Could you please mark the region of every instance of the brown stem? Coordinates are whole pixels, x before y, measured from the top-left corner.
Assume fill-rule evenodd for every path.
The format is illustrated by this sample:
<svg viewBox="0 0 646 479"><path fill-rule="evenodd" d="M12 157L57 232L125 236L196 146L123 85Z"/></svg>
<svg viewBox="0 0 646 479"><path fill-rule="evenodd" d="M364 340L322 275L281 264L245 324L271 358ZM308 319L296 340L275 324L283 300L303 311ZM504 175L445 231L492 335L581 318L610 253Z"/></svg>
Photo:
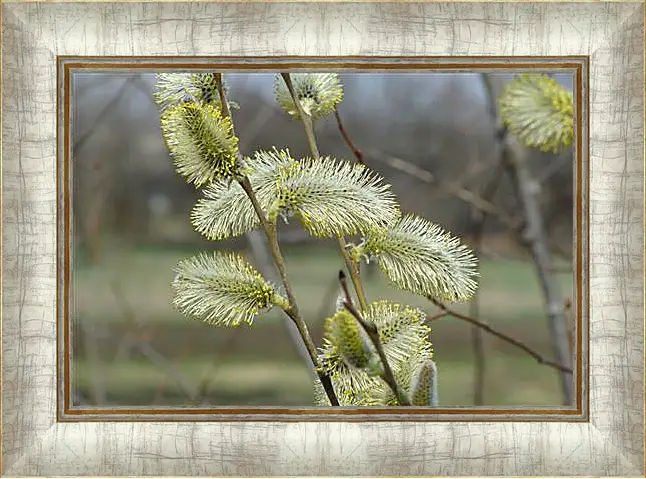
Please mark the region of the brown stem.
<svg viewBox="0 0 646 479"><path fill-rule="evenodd" d="M345 308L350 312L359 323L369 337L375 348L378 354L384 370L382 378L388 385L396 396L400 404L406 406L412 405L410 399L404 390L400 387L395 378L392 370L386 356L383 346L379 337L378 329L374 323L365 320L356 309L353 304L347 285L345 274L341 270L339 273L339 279L346 299L344 303Z"/></svg>
<svg viewBox="0 0 646 479"><path fill-rule="evenodd" d="M336 278L333 278L333 281L331 281L324 295L319 308L318 309L317 318L326 318L330 315L330 311L334 309L331 305L335 305L338 297L338 284Z"/></svg>
<svg viewBox="0 0 646 479"><path fill-rule="evenodd" d="M356 159L359 164L365 165L363 154L359 148L355 145L349 136L342 122L338 109L334 111L339 131L347 145L352 152Z"/></svg>
<svg viewBox="0 0 646 479"><path fill-rule="evenodd" d="M321 383L332 406L339 406L338 399L334 391L331 379L325 374L320 371L320 363L315 346L307 327L298 309L297 303L288 277L284 260L278 243L275 225L269 222L258 200L248 177L244 176L236 179L251 202L255 212L259 219L268 241L270 252L275 264L288 297L289 307L282 310L292 319L304 344ZM228 106L220 73L216 73L215 77L220 98L222 112L224 116L230 117Z"/></svg>
<svg viewBox="0 0 646 479"><path fill-rule="evenodd" d="M540 364L546 365L563 372L572 374L572 369L568 367L547 359L530 347L518 340L493 328L487 324L481 321L453 310L431 297L427 297L429 300L444 312L449 315L467 322L482 329L487 332L524 351L535 359ZM434 319L440 319L437 315Z"/></svg>
<svg viewBox="0 0 646 479"><path fill-rule="evenodd" d="M231 116L225 92L221 73L214 73L216 83L221 105L220 106L222 115L226 118L230 118Z"/></svg>
<svg viewBox="0 0 646 479"><path fill-rule="evenodd" d="M318 160L320 156L318 149L311 116L304 111L296 93L291 77L289 73L282 73L281 75L291 96L304 127L308 143L313 159ZM350 257L346 250L346 242L344 236L339 236L337 239L341 254L352 280L361 308L364 309L367 307L367 302L364 288L361 281L358 266Z"/></svg>
<svg viewBox="0 0 646 479"><path fill-rule="evenodd" d="M435 321L443 318L450 315L449 314L449 313L445 311L442 311L442 312L426 318L426 321L429 322Z"/></svg>
<svg viewBox="0 0 646 479"><path fill-rule="evenodd" d="M347 269L350 275L353 286L356 292L360 307L364 311L367 307L367 302L364 288L360 276L359 264L351 258L346 249L345 240L342 236L338 238L339 247Z"/></svg>
<svg viewBox="0 0 646 479"><path fill-rule="evenodd" d="M330 377L319 371L320 365L315 345L312 340L305 322L302 318L298 309L295 297L288 278L285 263L277 239L275 226L268 221L254 192L248 177L239 178L239 183L249 198L267 236L270 250L288 297L290 307L283 310L294 322L306 347L321 383L324 388L332 406L338 406L339 404Z"/></svg>
<svg viewBox="0 0 646 479"><path fill-rule="evenodd" d="M455 182L448 182L440 181L434 174L427 170L400 158L376 154L371 153L370 157L376 160L384 163L391 167L407 174L425 183L435 185L438 189L459 199L476 209L484 213L494 216L511 229L515 229L519 226L517 221L500 208L471 191L466 189L461 185Z"/></svg>

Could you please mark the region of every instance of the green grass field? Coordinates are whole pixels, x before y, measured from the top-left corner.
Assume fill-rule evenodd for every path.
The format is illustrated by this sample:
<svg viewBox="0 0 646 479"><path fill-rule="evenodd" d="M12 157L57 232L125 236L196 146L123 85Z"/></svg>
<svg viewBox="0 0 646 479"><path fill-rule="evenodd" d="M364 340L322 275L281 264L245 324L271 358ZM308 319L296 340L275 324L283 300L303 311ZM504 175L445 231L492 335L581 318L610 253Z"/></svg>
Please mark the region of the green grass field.
<svg viewBox="0 0 646 479"><path fill-rule="evenodd" d="M234 329L214 328L182 317L170 306L172 269L178 261L192 255L192 250L113 248L104 251L100 264L90 265L77 262L74 275L74 385L90 399L106 400L113 405L169 405L205 403L213 405L311 405L312 398L309 374L290 341L280 313L272 311L258 318L251 327L245 325ZM544 308L536 276L531 262L482 260L481 264L480 317L551 358L552 354ZM519 350L485 333L486 365L484 400L487 405L511 405L518 406L557 405L561 402L557 373ZM316 342L320 342L322 321L333 308L335 295L330 296L341 262L337 252L326 248L294 247L284 250L297 299ZM435 357L440 373L440 401L445 406L473 405L474 358L471 347L472 328L456 318L448 317L432 323ZM369 299L388 299L420 307L430 315L438 311L429 302L395 289L378 274L365 279ZM558 273L564 296L572 297L572 274ZM128 338L136 338L149 348L143 352L126 348ZM456 310L468 312L469 304L455 306Z"/></svg>

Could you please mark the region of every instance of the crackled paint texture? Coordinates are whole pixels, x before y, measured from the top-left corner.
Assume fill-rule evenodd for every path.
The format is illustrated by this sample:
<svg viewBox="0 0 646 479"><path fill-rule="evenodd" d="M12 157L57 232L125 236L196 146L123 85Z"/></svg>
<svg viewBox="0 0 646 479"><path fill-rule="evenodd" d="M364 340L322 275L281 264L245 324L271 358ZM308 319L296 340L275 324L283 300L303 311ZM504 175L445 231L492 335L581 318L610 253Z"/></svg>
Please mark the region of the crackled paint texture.
<svg viewBox="0 0 646 479"><path fill-rule="evenodd" d="M643 475L643 336L643 93L644 3L553 3L313 4L110 3L43 4L3 4L3 206L2 439L4 475L188 475L192 476L347 475L591 475ZM56 423L56 90L56 55L126 56L149 55L536 55L590 55L590 157L591 291L590 330L590 423L450 423Z"/></svg>

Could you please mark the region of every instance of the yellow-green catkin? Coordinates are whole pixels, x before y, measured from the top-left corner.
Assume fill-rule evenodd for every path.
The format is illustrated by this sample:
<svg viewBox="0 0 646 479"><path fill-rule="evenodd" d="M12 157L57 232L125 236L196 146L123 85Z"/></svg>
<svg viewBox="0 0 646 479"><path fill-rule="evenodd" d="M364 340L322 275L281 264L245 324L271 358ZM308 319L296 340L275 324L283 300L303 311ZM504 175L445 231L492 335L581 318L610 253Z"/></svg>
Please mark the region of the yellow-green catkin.
<svg viewBox="0 0 646 479"><path fill-rule="evenodd" d="M438 404L437 389L437 368L433 360L429 360L422 364L412 377L410 392L412 405L417 406L434 406Z"/></svg>
<svg viewBox="0 0 646 479"><path fill-rule="evenodd" d="M343 88L338 73L292 73L291 78L296 96L304 112L314 120L324 117L334 112L337 105L343 98ZM274 90L277 102L283 110L299 120L299 112L289 91L281 75L276 75Z"/></svg>
<svg viewBox="0 0 646 479"><path fill-rule="evenodd" d="M222 116L218 107L202 103L186 102L169 108L162 114L161 123L162 133L179 173L197 186L209 183L220 178L230 178L239 172L240 165L238 155L238 138L233 135L233 128L230 118Z"/></svg>
<svg viewBox="0 0 646 479"><path fill-rule="evenodd" d="M334 315L331 319L330 332L338 349L340 356L347 365L361 369L366 368L374 362L374 357L375 353L368 343L369 339L365 337L365 334L356 319L346 310L341 310Z"/></svg>
<svg viewBox="0 0 646 479"><path fill-rule="evenodd" d="M514 135L518 137L524 145L535 148L545 152L558 153L561 148L570 146L573 140L574 128L574 103L572 93L560 85L555 79L545 75L526 74L518 77L507 85L500 100L500 112L504 123Z"/></svg>

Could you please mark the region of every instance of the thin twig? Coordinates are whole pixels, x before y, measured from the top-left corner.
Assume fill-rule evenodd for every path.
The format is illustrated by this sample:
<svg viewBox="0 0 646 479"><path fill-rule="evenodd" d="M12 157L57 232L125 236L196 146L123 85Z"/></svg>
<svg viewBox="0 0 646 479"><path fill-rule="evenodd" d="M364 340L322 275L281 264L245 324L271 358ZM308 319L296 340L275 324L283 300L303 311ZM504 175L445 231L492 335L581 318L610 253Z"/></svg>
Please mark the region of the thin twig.
<svg viewBox="0 0 646 479"><path fill-rule="evenodd" d="M245 235L250 246L251 250L263 276L272 280L277 280L271 273L266 264L265 258L271 257L267 243L267 238L257 231L250 231ZM291 337L294 342L299 354L305 361L312 372L314 365L306 346L302 340L299 330L293 322L292 318L285 313L285 324ZM221 108L221 112L224 117L229 118L233 121L226 96L222 74L217 71L214 76L220 100ZM232 125L232 131L235 135L235 127ZM254 131L253 135L257 134Z"/></svg>
<svg viewBox="0 0 646 479"><path fill-rule="evenodd" d="M572 374L572 369L550 360L546 359L539 353L530 347L518 340L493 328L487 324L481 321L453 310L436 300L430 297L426 297L435 305L448 315L467 322L478 327L512 345L524 351L535 359L540 364L546 365L563 372Z"/></svg>
<svg viewBox="0 0 646 479"><path fill-rule="evenodd" d="M328 375L320 371L320 364L316 348L310 335L307 326L300 313L297 304L287 273L284 258L280 249L277 237L275 224L269 222L258 200L248 177L244 176L236 179L250 200L267 238L271 254L288 297L289 307L282 310L292 319L308 352L317 374L332 406L339 405L331 380ZM227 100L224 91L221 74L217 73L215 77L218 87L223 115L228 114Z"/></svg>
<svg viewBox="0 0 646 479"><path fill-rule="evenodd" d="M432 322L446 317L449 316L449 313L445 311L443 311L441 312L436 314L432 316L426 318L427 323L428 322Z"/></svg>
<svg viewBox="0 0 646 479"><path fill-rule="evenodd" d="M359 148L353 143L346 130L343 124L337 107L334 112L340 134L341 134L347 145L352 152L356 159L359 164L365 165L363 154Z"/></svg>
<svg viewBox="0 0 646 479"><path fill-rule="evenodd" d="M480 328L473 326L472 331L472 343L475 359L474 405L482 405L484 402L484 390L486 370L486 356L484 352L484 346L482 332ZM472 214L477 218L474 223L474 248L481 249L488 214L472 210ZM499 185L500 176L497 171L486 186L482 197L487 201L491 201L497 190ZM470 306L470 316L476 318L479 316L479 297L481 297L476 290Z"/></svg>
<svg viewBox="0 0 646 479"><path fill-rule="evenodd" d="M360 277L359 265L350 258L345 249L345 247L342 247L342 252L346 266L351 272L351 278L353 282L353 285L357 293L361 307L365 309L367 305L365 298L365 292ZM337 107L334 112L338 128L340 133L359 164L366 166L361 150L354 144L344 126Z"/></svg>
<svg viewBox="0 0 646 479"><path fill-rule="evenodd" d="M472 192L463 188L457 183L445 183L441 182L430 172L398 158L374 155L378 161L386 162L389 166L416 177L429 184L437 184L439 189L449 193L470 204L481 211L488 213L495 212L503 221L507 222L511 225L513 222L512 218L507 215L489 201L476 195ZM355 145L345 128L337 108L335 113L338 129L345 141L348 147L352 152L358 163L366 165L363 152Z"/></svg>
<svg viewBox="0 0 646 479"><path fill-rule="evenodd" d="M330 309L330 305L334 304L335 300L338 296L338 285L337 281L334 277L333 280L328 287L324 295L317 313L317 318L325 318L328 316Z"/></svg>
<svg viewBox="0 0 646 479"><path fill-rule="evenodd" d="M220 101L220 106L222 115L226 118L231 118L231 116L229 108L224 89L224 86L222 78L222 73L216 72L214 76L216 83Z"/></svg>
<svg viewBox="0 0 646 479"><path fill-rule="evenodd" d="M525 242L522 236L522 230L525 222L523 216L511 216L501 209L485 199L471 191L464 188L457 182L450 182L446 183L441 181L429 171L400 158L396 157L386 156L372 151L370 158L377 160L426 183L436 185L437 189L452 195L470 205L477 210L495 217L511 230L524 244ZM566 259L569 258L566 252L554 241L547 239L549 247L556 253ZM497 133L498 137L505 138L504 129Z"/></svg>
<svg viewBox="0 0 646 479"><path fill-rule="evenodd" d="M384 370L382 378L388 385L396 396L400 404L404 406L411 406L411 401L406 392L400 387L395 378L392 370L386 356L383 346L379 337L378 327L372 322L366 321L356 309L353 304L347 285L345 274L341 270L339 273L339 278L345 297L344 306L359 323L369 337L375 348L378 354Z"/></svg>
<svg viewBox="0 0 646 479"><path fill-rule="evenodd" d="M137 78L133 76L128 76L115 95L104 107L98 114L90 126L73 142L72 149L75 153L82 148L92 135L97 127L110 113L116 107L128 88Z"/></svg>
<svg viewBox="0 0 646 479"><path fill-rule="evenodd" d="M482 212L494 216L507 226L513 229L518 229L518 222L505 212L490 202L478 195L453 182L441 182L434 174L427 170L400 158L389 156L375 154L371 154L371 158L384 163L393 168L408 174L426 183L436 185L441 190L456 197Z"/></svg>
<svg viewBox="0 0 646 479"><path fill-rule="evenodd" d="M364 287L360 277L360 271L358 262L353 261L345 247L345 239L340 236L338 240L340 250L345 263L348 270L361 308L365 310L368 306Z"/></svg>

